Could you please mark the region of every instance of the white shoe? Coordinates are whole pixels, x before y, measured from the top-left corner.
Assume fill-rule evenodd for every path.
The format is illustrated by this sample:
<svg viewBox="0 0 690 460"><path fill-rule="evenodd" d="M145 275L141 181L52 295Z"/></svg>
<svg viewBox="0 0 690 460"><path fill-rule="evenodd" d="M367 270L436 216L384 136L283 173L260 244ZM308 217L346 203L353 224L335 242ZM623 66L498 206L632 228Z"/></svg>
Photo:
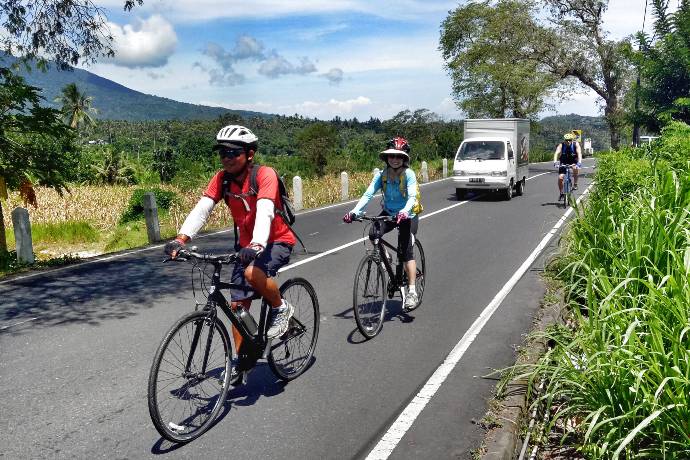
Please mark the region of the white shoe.
<svg viewBox="0 0 690 460"><path fill-rule="evenodd" d="M417 306L418 301L418 297L416 293L408 293L405 297L405 299L403 309L405 311L409 311L413 309Z"/></svg>
<svg viewBox="0 0 690 460"><path fill-rule="evenodd" d="M271 311L269 327L267 333L267 338L271 339L282 335L287 332L289 325L289 321L294 313L294 307L283 299L284 306L272 309Z"/></svg>

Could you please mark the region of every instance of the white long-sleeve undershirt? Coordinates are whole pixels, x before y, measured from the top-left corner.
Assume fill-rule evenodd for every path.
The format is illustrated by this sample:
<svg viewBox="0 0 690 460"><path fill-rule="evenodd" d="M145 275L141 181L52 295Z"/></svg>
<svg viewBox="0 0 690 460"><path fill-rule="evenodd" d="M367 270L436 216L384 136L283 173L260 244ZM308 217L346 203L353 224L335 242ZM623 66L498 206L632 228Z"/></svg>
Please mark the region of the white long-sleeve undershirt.
<svg viewBox="0 0 690 460"><path fill-rule="evenodd" d="M275 209L273 201L269 199L259 199L256 204L256 215L254 229L251 242L259 244L266 247L269 236ZM210 198L206 197L202 197L194 208L186 218L178 233L188 236L190 239L194 238L205 224L215 206L215 202Z"/></svg>
<svg viewBox="0 0 690 460"><path fill-rule="evenodd" d="M188 236L190 239L195 237L205 224L212 211L215 206L215 202L211 198L204 196L199 201L195 207L190 213L185 220L178 233Z"/></svg>
<svg viewBox="0 0 690 460"><path fill-rule="evenodd" d="M251 243L259 244L266 247L270 232L272 221L275 215L274 213L275 209L274 202L269 199L259 199L256 204L256 215L253 233Z"/></svg>

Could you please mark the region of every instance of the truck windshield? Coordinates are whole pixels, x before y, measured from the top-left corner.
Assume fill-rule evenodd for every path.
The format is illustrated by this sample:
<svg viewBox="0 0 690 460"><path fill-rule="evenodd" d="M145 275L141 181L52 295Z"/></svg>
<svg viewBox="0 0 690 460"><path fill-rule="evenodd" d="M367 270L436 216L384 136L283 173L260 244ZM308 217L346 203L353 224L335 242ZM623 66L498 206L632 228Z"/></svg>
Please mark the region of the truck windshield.
<svg viewBox="0 0 690 460"><path fill-rule="evenodd" d="M457 160L499 160L504 158L504 143L499 141L469 141L463 144L457 156Z"/></svg>

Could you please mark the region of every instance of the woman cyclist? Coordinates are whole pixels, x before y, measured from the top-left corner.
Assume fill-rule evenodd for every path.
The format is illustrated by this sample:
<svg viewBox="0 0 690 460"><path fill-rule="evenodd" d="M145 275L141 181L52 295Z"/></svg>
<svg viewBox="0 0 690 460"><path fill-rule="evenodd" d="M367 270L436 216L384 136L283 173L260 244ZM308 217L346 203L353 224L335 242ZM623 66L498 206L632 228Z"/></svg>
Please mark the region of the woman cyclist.
<svg viewBox="0 0 690 460"><path fill-rule="evenodd" d="M375 175L369 186L353 209L342 218L344 222L351 223L354 218L362 215L363 210L378 190L383 190L382 212L378 215L395 217L395 222L383 222L382 234L385 234L399 226L398 250L402 255L409 284L406 291L403 308L406 311L415 307L418 301L415 285L416 271L416 264L413 251L414 237L418 229L418 216L416 212L418 201L418 184L414 171L409 167L410 155L410 147L407 141L401 137L396 137L387 142L387 149L381 152L379 156L386 164L386 168L381 172ZM373 240L383 235L375 235L375 226L370 227L369 238Z"/></svg>

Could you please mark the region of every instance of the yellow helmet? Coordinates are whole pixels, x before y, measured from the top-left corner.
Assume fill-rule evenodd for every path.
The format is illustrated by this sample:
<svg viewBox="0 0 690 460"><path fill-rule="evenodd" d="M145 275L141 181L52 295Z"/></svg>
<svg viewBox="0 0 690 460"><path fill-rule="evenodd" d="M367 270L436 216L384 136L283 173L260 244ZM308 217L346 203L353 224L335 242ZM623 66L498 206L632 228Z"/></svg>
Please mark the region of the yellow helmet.
<svg viewBox="0 0 690 460"><path fill-rule="evenodd" d="M570 132L564 134L563 139L567 141L568 140L573 141L571 140L575 140L577 136L574 133Z"/></svg>

